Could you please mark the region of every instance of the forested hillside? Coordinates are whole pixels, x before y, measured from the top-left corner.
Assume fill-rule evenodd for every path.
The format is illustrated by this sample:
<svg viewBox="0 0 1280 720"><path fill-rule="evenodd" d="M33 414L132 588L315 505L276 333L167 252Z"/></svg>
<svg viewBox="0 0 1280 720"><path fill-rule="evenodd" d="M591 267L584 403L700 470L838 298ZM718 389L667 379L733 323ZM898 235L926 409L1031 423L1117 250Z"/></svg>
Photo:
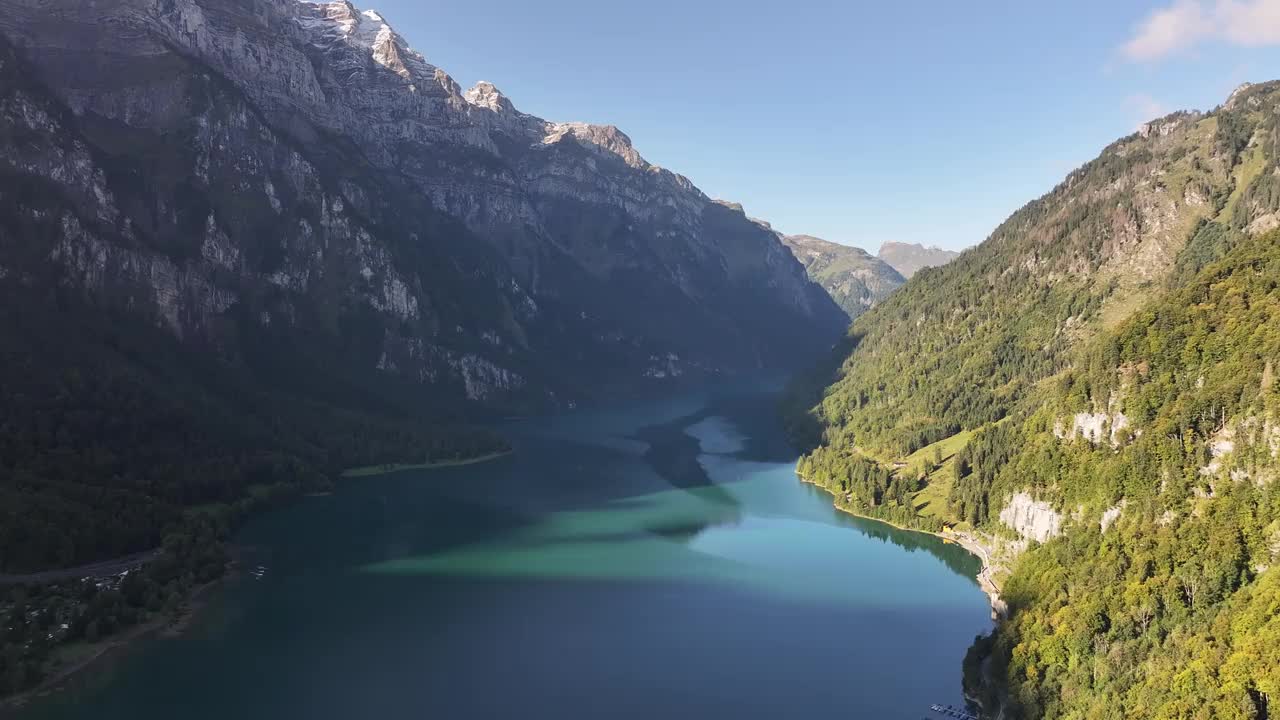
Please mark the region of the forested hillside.
<svg viewBox="0 0 1280 720"><path fill-rule="evenodd" d="M38 293L0 281L0 517L0 696L29 687L53 672L56 646L101 638L162 611L174 612L192 587L222 575L228 556L223 543L249 510L330 487L339 471L353 466L469 457L506 448L505 441L494 433L388 402L370 389L363 401L341 404L269 390L243 368L229 367L215 357L191 351L155 325L93 306L69 288ZM107 591L79 581L50 588L14 586L12 576L78 565L159 548L163 550L122 588Z"/></svg>
<svg viewBox="0 0 1280 720"><path fill-rule="evenodd" d="M1176 113L1118 141L1048 194L1013 214L986 242L945 267L923 271L878 307L858 319L830 365L792 387L787 417L795 438L812 449L801 462L801 474L834 492L852 510L931 530L948 524L984 537L1011 560L999 569L1008 615L992 637L976 643L966 669L967 684L989 713L1018 718L1268 718L1280 687L1280 585L1272 569L1280 555L1280 420L1275 375L1280 369L1280 244L1277 181L1277 83L1244 87L1211 114Z"/></svg>
<svg viewBox="0 0 1280 720"><path fill-rule="evenodd" d="M817 382L825 388L815 407L821 438L809 427L805 443L906 454L944 437L1000 419L1035 383L1067 367L1067 353L1102 328L1120 321L1170 282L1183 278L1230 247L1241 234L1274 227L1280 198L1274 174L1275 85L1250 86L1212 114L1175 113L1108 147L1099 158L1077 170L1051 192L1011 215L984 243L944 267L927 269L852 326L845 349Z"/></svg>
<svg viewBox="0 0 1280 720"><path fill-rule="evenodd" d="M5 406L0 445L0 575L70 566L158 547L167 529L181 523L183 508L217 503L234 504L254 491L322 489L344 468L383 462L413 462L475 455L504 447L503 441L491 432L439 424L371 398L363 407L345 407L265 390L243 372L187 351L156 328L89 307L69 293L46 295L39 304L0 284L5 309L0 312L0 400Z"/></svg>
<svg viewBox="0 0 1280 720"><path fill-rule="evenodd" d="M1280 583L1273 568L1280 558L1280 396L1274 375L1280 362L1280 233L1270 233L1234 249L1191 281L1093 342L1075 367L1056 377L1010 422L975 435L951 496L955 512L981 526L998 525L1004 499L1023 491L1045 499L1069 519L1066 533L1026 552L1007 579L1003 594L1012 611L990 646L978 650L992 657L986 704L1007 706L1015 717L1160 717L1265 718L1280 689ZM1071 433L1073 419L1108 414L1100 434Z"/></svg>

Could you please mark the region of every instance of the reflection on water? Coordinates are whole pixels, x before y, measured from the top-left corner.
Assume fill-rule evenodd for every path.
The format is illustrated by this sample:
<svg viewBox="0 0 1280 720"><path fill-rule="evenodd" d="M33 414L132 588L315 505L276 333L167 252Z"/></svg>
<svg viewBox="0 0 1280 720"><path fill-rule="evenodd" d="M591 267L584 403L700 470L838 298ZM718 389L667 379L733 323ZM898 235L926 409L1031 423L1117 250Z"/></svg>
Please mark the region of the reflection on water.
<svg viewBox="0 0 1280 720"><path fill-rule="evenodd" d="M253 561L271 567L260 580L230 581L183 636L139 644L106 673L85 677L74 689L25 708L21 720L164 720L409 718L701 718L858 717L918 720L932 702L960 705L960 662L974 635L989 628L989 607L973 579L978 562L958 547L837 512L826 495L793 476L795 456L777 427L772 395L750 391L686 394L625 408L514 422L507 428L516 453L489 463L430 471L412 471L342 483L336 492L257 519L239 537Z"/></svg>

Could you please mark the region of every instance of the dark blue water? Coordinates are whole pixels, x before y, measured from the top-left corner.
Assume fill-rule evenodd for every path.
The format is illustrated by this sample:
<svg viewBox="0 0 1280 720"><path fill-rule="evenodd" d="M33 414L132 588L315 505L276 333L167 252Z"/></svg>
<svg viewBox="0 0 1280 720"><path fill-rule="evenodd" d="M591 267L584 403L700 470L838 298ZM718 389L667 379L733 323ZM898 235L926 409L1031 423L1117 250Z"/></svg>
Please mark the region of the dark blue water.
<svg viewBox="0 0 1280 720"><path fill-rule="evenodd" d="M241 534L246 567L266 566L261 580L247 575L227 583L184 636L144 641L104 669L21 713L30 718L686 718L922 718L931 703L960 704L961 659L974 636L989 629L987 600L973 579L978 562L957 546L839 514L826 495L796 480L794 460L774 419L775 398L765 391L720 391L598 412L520 422L508 428L517 453L490 463L345 481L336 492L260 518Z"/></svg>

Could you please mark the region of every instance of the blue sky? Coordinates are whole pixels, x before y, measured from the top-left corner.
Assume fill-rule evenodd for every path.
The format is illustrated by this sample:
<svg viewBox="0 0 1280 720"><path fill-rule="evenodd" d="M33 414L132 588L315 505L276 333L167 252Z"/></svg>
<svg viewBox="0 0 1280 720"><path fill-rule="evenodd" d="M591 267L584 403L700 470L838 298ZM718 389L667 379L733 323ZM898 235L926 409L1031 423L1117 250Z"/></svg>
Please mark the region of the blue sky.
<svg viewBox="0 0 1280 720"><path fill-rule="evenodd" d="M561 0L557 3L461 0L364 0L362 7L376 9L427 58L466 87L481 79L493 82L521 109L555 121L579 120L619 125L648 160L687 175L709 195L733 200L784 232L812 234L873 250L890 239L959 248L980 242L1001 220L1143 121L1178 108L1211 109L1241 82L1280 78L1280 0L1203 0L1035 2L741 2L655 0L639 3Z"/></svg>

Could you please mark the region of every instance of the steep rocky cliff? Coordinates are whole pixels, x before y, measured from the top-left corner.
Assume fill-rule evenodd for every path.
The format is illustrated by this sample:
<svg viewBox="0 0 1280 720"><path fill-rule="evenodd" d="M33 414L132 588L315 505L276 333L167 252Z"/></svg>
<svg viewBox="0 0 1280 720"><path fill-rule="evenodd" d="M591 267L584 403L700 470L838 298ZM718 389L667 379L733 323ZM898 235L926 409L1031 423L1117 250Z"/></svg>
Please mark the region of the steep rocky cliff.
<svg viewBox="0 0 1280 720"><path fill-rule="evenodd" d="M808 235L782 236L783 242L804 266L810 278L824 288L852 320L886 297L905 282L903 276L883 261L858 248L828 241Z"/></svg>
<svg viewBox="0 0 1280 720"><path fill-rule="evenodd" d="M338 377L351 387L376 384L422 397L510 406L560 406L655 378L787 366L827 345L843 321L840 312L771 233L734 209L707 199L688 179L646 162L617 127L549 122L520 112L489 82L465 91L406 44L379 14L344 3L314 4L289 0L3 0L0 4L4 83L0 88L0 171L6 178L0 233L0 277L24 287L73 286L110 305L153 318L175 335L279 382L328 392Z"/></svg>

